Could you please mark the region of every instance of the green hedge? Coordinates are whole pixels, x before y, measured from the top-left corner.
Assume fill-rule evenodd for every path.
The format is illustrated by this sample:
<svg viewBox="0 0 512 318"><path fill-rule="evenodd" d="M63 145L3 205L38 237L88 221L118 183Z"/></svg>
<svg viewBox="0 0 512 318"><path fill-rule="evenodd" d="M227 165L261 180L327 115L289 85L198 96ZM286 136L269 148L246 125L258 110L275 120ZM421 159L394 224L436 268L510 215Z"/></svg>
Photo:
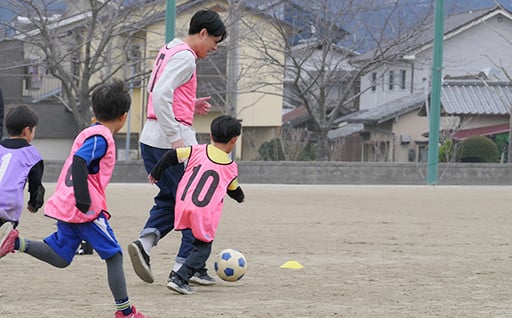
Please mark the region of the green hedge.
<svg viewBox="0 0 512 318"><path fill-rule="evenodd" d="M470 162L493 163L498 163L500 160L500 153L496 143L489 138L484 136L474 136L466 139L460 142L457 148L457 157L458 161L463 162Z"/></svg>

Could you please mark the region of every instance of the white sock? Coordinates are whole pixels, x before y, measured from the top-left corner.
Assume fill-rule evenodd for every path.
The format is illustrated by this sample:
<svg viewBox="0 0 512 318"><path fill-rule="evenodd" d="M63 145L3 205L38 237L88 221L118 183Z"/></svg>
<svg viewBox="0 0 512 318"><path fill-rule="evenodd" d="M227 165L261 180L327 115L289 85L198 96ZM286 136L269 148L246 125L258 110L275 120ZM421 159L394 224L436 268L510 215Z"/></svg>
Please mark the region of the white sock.
<svg viewBox="0 0 512 318"><path fill-rule="evenodd" d="M181 268L183 264L181 263L175 263L173 269L174 272L176 272Z"/></svg>
<svg viewBox="0 0 512 318"><path fill-rule="evenodd" d="M155 235L151 234L150 234L143 237L139 238L139 240L141 243L145 252L149 255L150 255L151 249L153 247L155 239Z"/></svg>

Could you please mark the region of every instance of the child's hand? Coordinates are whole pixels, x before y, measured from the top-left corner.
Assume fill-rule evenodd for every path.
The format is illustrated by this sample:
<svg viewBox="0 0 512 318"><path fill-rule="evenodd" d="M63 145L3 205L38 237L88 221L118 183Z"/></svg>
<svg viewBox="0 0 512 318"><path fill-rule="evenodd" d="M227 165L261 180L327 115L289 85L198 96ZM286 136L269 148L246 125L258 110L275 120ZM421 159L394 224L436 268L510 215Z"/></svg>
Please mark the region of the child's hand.
<svg viewBox="0 0 512 318"><path fill-rule="evenodd" d="M35 197L33 197L33 199L31 194L31 198L32 199L27 202L27 209L32 213L36 213L42 206L44 202L45 189L42 184L38 187Z"/></svg>
<svg viewBox="0 0 512 318"><path fill-rule="evenodd" d="M32 213L36 213L38 210L38 208L33 207L29 202L27 206L28 211L30 211Z"/></svg>
<svg viewBox="0 0 512 318"><path fill-rule="evenodd" d="M158 179L157 181L150 173L148 176L148 181L152 184L153 184L157 183Z"/></svg>

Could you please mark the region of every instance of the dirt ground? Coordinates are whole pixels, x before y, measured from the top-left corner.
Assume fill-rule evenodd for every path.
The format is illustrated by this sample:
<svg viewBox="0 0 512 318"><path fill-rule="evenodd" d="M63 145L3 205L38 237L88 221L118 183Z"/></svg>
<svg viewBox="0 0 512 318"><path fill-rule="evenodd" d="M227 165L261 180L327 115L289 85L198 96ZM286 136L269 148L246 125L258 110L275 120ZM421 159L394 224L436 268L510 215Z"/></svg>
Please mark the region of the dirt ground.
<svg viewBox="0 0 512 318"><path fill-rule="evenodd" d="M162 240L152 253L152 266L156 282L148 285L137 278L125 253L125 269L130 297L135 305L149 317L390 317L512 317L512 219L511 215L512 187L404 186L243 185L246 193L246 202L241 205L227 198L223 217L213 249L214 254L224 248L237 248L245 254L249 267L247 275L237 283L221 282L214 286L195 288L196 293L188 296L180 295L166 288L166 280L177 251L180 235L173 232ZM106 282L106 267L97 255L77 256L67 269L57 269L21 253L9 254L0 260L0 318L48 317L114 317L113 301ZM112 214L111 225L124 248L137 237L145 221L156 187L148 184L111 184L108 191L109 207ZM19 227L21 235L29 238L40 239L55 230L54 222L42 215L26 212ZM288 261L298 261L303 269L284 269L279 267ZM53 192L54 184L46 184L48 196ZM207 263L213 275L213 256Z"/></svg>

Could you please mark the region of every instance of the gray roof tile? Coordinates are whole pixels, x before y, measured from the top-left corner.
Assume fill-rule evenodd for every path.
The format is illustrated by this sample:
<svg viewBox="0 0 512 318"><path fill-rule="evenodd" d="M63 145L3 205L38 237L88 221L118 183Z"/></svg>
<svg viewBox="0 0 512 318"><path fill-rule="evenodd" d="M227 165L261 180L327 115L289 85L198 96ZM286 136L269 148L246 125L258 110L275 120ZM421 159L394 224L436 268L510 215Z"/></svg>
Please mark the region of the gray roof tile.
<svg viewBox="0 0 512 318"><path fill-rule="evenodd" d="M418 92L392 101L371 109L361 110L340 118L338 121L341 122L357 123L378 124L415 110L419 110L424 104L425 100L425 94L422 92Z"/></svg>
<svg viewBox="0 0 512 318"><path fill-rule="evenodd" d="M441 101L443 110L446 114L459 115L465 114L484 115L505 115L510 113L510 107L512 107L512 83L496 82L470 81L445 81L442 86Z"/></svg>

